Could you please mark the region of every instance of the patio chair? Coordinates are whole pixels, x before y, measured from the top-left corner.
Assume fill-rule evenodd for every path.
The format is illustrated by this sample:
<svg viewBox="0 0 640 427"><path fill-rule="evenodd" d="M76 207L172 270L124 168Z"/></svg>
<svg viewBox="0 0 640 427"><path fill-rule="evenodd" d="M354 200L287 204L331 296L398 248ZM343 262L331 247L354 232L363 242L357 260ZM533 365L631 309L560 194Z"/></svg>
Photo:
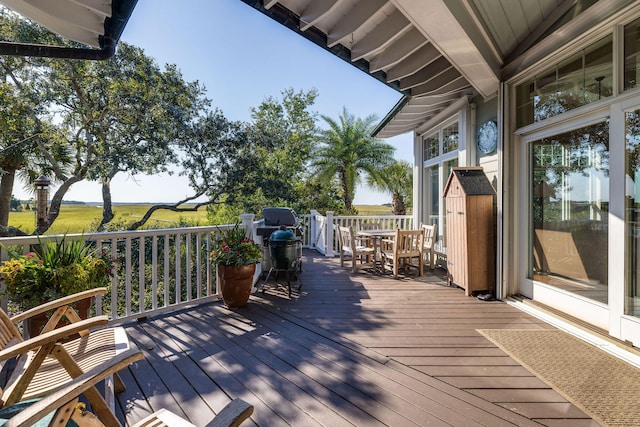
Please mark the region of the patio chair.
<svg viewBox="0 0 640 427"><path fill-rule="evenodd" d="M383 268L390 267L392 270L394 278L398 278L399 267L401 263L405 269L413 266L412 261L414 258L418 260L418 275L422 276L423 267L424 229L416 230L403 230L397 229L393 239L382 239L381 246L381 255Z"/></svg>
<svg viewBox="0 0 640 427"><path fill-rule="evenodd" d="M432 225L422 224L421 227L424 231L424 241L423 254L428 258L430 269L435 269L435 244L437 240L437 224Z"/></svg>
<svg viewBox="0 0 640 427"><path fill-rule="evenodd" d="M93 388L99 382L125 368L135 361L142 359L142 352L135 350L129 350L120 354L109 361L81 375L62 387L36 402L23 409L8 420L4 427L11 427L30 426L39 421L44 426L64 426L70 419L80 427L111 426L122 426L111 412L111 419L107 420L93 414L78 400L80 396ZM253 406L240 399L234 399L223 408L208 425L208 427L237 427L253 413ZM133 427L159 427L163 426L182 427L195 427L193 424L165 409L160 410L134 424ZM115 419L115 425L112 420Z"/></svg>
<svg viewBox="0 0 640 427"><path fill-rule="evenodd" d="M338 229L339 233L340 261L342 267L344 267L345 256L350 256L352 264L352 271L354 274L359 266L371 265L373 264L372 259L375 260L375 249L364 244L363 240L355 236L353 227L345 227L339 226ZM361 264L357 264L359 260Z"/></svg>
<svg viewBox="0 0 640 427"><path fill-rule="evenodd" d="M381 223L377 222L365 222L360 224L359 229L365 231L374 230L378 230L382 229ZM366 246L375 248L376 246L375 237L367 237L363 236L361 242Z"/></svg>
<svg viewBox="0 0 640 427"><path fill-rule="evenodd" d="M7 380L1 387L0 406L5 407L21 401L45 395L94 367L113 358L119 353L129 349L129 341L123 327L105 328L108 321L107 316L98 316L81 321L70 305L79 300L106 293L106 288L97 288L47 303L11 318L7 314L4 310L0 310L0 365ZM122 382L116 374L106 382L106 401L96 388L87 391L86 395L93 407L101 416L108 420L114 406L114 393L125 388ZM24 340L16 326L16 322L24 321L31 316L52 310L53 314L40 335ZM60 327L59 322L65 317L69 324Z"/></svg>

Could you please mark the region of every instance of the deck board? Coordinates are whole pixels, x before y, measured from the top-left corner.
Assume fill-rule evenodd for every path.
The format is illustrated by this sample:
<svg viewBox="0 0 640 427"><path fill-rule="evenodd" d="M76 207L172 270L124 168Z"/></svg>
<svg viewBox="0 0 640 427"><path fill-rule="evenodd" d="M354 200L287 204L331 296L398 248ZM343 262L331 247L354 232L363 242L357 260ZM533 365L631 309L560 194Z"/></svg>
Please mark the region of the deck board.
<svg viewBox="0 0 640 427"><path fill-rule="evenodd" d="M244 425L277 426L424 426L568 426L591 427L598 424L479 334L476 328L550 328L547 324L501 302L483 302L465 295L462 289L447 286L442 269L421 277L404 277L399 280L364 270L353 275L348 267L341 268L338 260L305 251L301 289L288 298L282 289L273 287L254 294L246 307L230 311L219 302L211 302L126 325L131 339L146 356L121 374L128 390L118 395L118 415L131 424L155 409L167 408L203 426L233 398L239 397L254 405L254 414Z"/></svg>

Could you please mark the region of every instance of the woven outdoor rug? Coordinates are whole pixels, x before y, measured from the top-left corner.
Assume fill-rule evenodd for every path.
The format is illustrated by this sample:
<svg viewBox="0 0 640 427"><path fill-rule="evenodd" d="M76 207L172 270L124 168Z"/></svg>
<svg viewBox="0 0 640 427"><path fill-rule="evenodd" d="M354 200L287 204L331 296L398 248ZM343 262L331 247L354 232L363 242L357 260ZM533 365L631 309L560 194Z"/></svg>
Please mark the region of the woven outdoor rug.
<svg viewBox="0 0 640 427"><path fill-rule="evenodd" d="M529 330L509 329L479 329L478 331L506 353L595 420L606 426L640 426L640 369L562 331L543 329Z"/></svg>

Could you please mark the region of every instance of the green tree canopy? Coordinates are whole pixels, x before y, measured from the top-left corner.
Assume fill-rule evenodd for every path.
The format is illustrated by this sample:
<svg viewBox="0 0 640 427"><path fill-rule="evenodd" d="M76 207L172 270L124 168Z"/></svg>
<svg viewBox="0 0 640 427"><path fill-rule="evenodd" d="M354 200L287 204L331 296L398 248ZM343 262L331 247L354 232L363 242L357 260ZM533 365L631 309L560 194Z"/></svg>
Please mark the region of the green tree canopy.
<svg viewBox="0 0 640 427"><path fill-rule="evenodd" d="M46 112L46 93L42 90L46 78L43 72L45 61L41 59L10 56L1 56L0 61L0 115L2 122L0 129L0 220L0 228L3 234L14 233L7 229L11 197L16 177L22 177L25 185L29 185L35 177L49 174L51 169L48 159L54 157L64 168L69 159L63 146L58 144L61 134L55 125L41 120L41 115ZM18 42L39 43L44 44L56 41L57 37L43 29L19 18L15 13L0 8L0 30L4 38ZM40 146L51 146L49 152L45 153L41 151Z"/></svg>
<svg viewBox="0 0 640 427"><path fill-rule="evenodd" d="M174 142L179 136L208 104L203 88L196 82L185 82L176 66L168 65L163 69L141 49L122 42L114 57L105 61L51 60L48 69L49 110L55 113L69 133L68 147L72 150L75 160L74 168L68 176L64 176L59 168L55 168L57 177L63 182L52 198L49 223L55 220L63 197L73 183L86 179L98 181L102 184L103 216L99 228L113 219L110 182L117 173L140 174L152 174L169 171L170 165L177 162L178 156Z"/></svg>
<svg viewBox="0 0 640 427"><path fill-rule="evenodd" d="M254 212L259 214L264 207L275 206L288 206L300 211L310 209L304 203L305 182L310 179L308 164L313 142L317 114L311 109L317 96L317 90L299 91L290 88L282 91L280 98L269 96L258 106L251 109L251 121L246 124L246 137L249 143L243 155L243 164L235 171L227 171L237 175L227 190L224 200L224 205L217 205L210 210L213 222L229 222L241 212Z"/></svg>
<svg viewBox="0 0 640 427"><path fill-rule="evenodd" d="M388 165L392 160L394 148L390 145L381 140L371 136L376 120L373 114L362 119L358 118L348 112L345 107L338 121L326 116L321 116L330 127L319 131L316 135L317 144L312 155L314 168L318 174L318 179L330 181L337 180L344 203L344 207L348 211L352 210L352 204L355 194L355 188L364 175L376 178L382 169Z"/></svg>
<svg viewBox="0 0 640 427"><path fill-rule="evenodd" d="M380 170L378 174L369 176L367 182L369 186L384 193L389 193L392 197L392 213L395 215L406 215L407 204L411 202L412 198L413 184L413 171L410 163L403 160L396 160Z"/></svg>

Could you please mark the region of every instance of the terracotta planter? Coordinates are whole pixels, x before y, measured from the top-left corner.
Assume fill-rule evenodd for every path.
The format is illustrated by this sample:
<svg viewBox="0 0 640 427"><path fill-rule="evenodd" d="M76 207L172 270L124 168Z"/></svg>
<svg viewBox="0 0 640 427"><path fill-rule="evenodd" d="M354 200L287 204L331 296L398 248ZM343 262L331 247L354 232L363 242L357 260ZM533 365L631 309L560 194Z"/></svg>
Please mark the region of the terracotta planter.
<svg viewBox="0 0 640 427"><path fill-rule="evenodd" d="M235 308L245 306L248 302L252 287L256 266L254 263L249 265L236 267L232 266L218 265L218 274L219 284L225 305L231 308Z"/></svg>

